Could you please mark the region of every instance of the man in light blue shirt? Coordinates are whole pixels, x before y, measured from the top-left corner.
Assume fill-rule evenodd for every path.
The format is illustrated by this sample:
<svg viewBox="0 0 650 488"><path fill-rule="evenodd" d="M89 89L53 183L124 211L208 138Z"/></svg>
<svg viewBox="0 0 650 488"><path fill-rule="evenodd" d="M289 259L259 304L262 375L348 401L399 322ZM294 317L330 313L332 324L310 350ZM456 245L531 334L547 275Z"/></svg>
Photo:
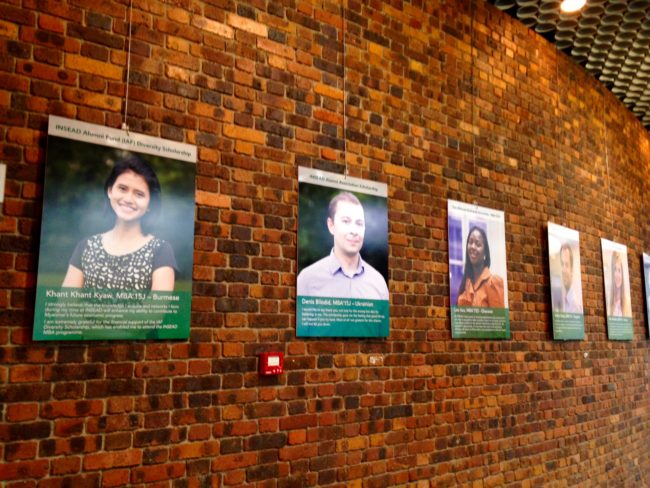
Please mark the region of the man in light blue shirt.
<svg viewBox="0 0 650 488"><path fill-rule="evenodd" d="M382 275L369 264L362 259L360 254L365 234L365 219L363 207L356 196L348 192L341 192L330 201L327 223L328 229L333 237L333 247L329 255L302 270L297 277L297 295L302 296L369 299L376 300L389 300L389 295L387 285Z"/></svg>
<svg viewBox="0 0 650 488"><path fill-rule="evenodd" d="M570 244L564 243L560 249L560 259L563 288L562 286L561 304L560 311L567 313L583 313L582 301L580 294L575 291L575 287L573 287L573 254Z"/></svg>

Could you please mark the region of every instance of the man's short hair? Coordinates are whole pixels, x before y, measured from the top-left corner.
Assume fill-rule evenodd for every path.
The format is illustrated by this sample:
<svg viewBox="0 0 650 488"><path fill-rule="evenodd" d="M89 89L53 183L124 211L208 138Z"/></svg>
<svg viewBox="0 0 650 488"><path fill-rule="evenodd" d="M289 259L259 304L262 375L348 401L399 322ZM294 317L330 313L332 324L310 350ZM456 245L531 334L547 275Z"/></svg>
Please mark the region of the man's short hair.
<svg viewBox="0 0 650 488"><path fill-rule="evenodd" d="M341 201L346 201L361 206L360 200L353 194L349 192L340 192L334 196L331 200L329 204L328 211L328 217L333 220L334 220L335 215L338 203Z"/></svg>
<svg viewBox="0 0 650 488"><path fill-rule="evenodd" d="M571 246L567 243L563 243L561 246L560 251L560 263L562 260L562 254L564 250L568 250L570 258L570 264L572 269L573 267L573 254Z"/></svg>

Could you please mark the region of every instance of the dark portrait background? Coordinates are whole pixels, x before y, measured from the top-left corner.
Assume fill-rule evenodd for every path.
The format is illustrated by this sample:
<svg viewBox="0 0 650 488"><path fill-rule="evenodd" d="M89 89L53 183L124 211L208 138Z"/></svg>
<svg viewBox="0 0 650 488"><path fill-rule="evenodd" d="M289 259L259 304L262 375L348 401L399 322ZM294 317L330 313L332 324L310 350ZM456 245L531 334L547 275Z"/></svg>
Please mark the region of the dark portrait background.
<svg viewBox="0 0 650 488"><path fill-rule="evenodd" d="M299 188L298 260L298 273L303 269L329 254L333 245L333 239L327 227L328 209L330 200L337 194L345 190L300 182ZM387 198L355 192L351 192L359 199L364 209L365 223L366 227L364 241L361 251L361 257L377 270L388 283L388 241Z"/></svg>
<svg viewBox="0 0 650 488"><path fill-rule="evenodd" d="M60 286L68 266L68 262L79 239L110 230L114 223L113 213L107 207L103 187L114 163L128 155L130 151L63 138L50 136L48 140L43 213L39 265L39 285L50 286ZM191 291L194 218L195 164L182 161L140 153L134 153L153 167L161 185L161 211L157 220L148 232L169 242L173 248L179 269L176 275L175 291Z"/></svg>

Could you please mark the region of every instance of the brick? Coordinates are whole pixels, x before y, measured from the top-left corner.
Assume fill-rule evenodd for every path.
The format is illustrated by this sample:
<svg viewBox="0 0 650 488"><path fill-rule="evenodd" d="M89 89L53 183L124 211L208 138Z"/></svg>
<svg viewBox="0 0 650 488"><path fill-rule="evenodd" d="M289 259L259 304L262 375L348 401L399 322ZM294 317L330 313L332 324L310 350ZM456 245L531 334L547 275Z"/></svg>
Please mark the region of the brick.
<svg viewBox="0 0 650 488"><path fill-rule="evenodd" d="M0 23L0 35L7 38L14 39L18 39L18 25L7 21L2 20Z"/></svg>
<svg viewBox="0 0 650 488"><path fill-rule="evenodd" d="M263 132L252 129L248 129L243 127L239 127L232 125L223 125L223 134L227 137L241 140L259 144L264 144L266 140L266 136Z"/></svg>
<svg viewBox="0 0 650 488"><path fill-rule="evenodd" d="M125 451L121 451L89 454L84 457L83 464L84 470L93 470L134 466L141 464L142 460L142 450L127 450Z"/></svg>
<svg viewBox="0 0 650 488"><path fill-rule="evenodd" d="M240 454L222 455L212 461L212 470L217 472L226 471L230 471L237 468L242 468L254 465L257 461L257 453L242 453Z"/></svg>
<svg viewBox="0 0 650 488"><path fill-rule="evenodd" d="M84 105L106 110L115 111L120 111L122 106L122 100L117 97L108 96L90 92L86 92L67 88L63 90L63 99L66 101L72 102L79 105Z"/></svg>
<svg viewBox="0 0 650 488"><path fill-rule="evenodd" d="M27 404L15 403L17 404L6 405L6 419L11 422L18 422L30 420L35 420L38 414L38 404L34 403Z"/></svg>
<svg viewBox="0 0 650 488"><path fill-rule="evenodd" d="M36 458L37 448L37 442L27 442L25 443L6 444L4 451L5 451L4 456L7 462L13 462L21 460L27 460Z"/></svg>
<svg viewBox="0 0 650 488"><path fill-rule="evenodd" d="M215 441L210 442L199 442L177 446L173 448L170 454L170 458L173 460L180 459L189 459L209 456L210 457L218 455L219 451L219 443Z"/></svg>
<svg viewBox="0 0 650 488"><path fill-rule="evenodd" d="M247 18L236 15L229 12L226 17L226 23L230 26L235 29L239 29L261 37L268 37L268 27L265 25Z"/></svg>
<svg viewBox="0 0 650 488"><path fill-rule="evenodd" d="M184 463L167 463L164 465L159 465L143 467L134 469L131 476L132 483L149 483L157 481L168 480L182 477L185 472L185 467Z"/></svg>
<svg viewBox="0 0 650 488"><path fill-rule="evenodd" d="M67 457L56 459L52 461L51 470L52 474L57 475L62 475L71 474L79 472L81 465L81 458L76 456L71 457Z"/></svg>
<svg viewBox="0 0 650 488"><path fill-rule="evenodd" d="M69 69L115 80L122 80L123 68L106 63L94 60L77 55L71 54L66 54L65 59L65 67Z"/></svg>
<svg viewBox="0 0 650 488"><path fill-rule="evenodd" d="M0 8L0 18L7 21L22 25L34 25L35 21L35 15L31 11L23 9L17 8L7 4L3 4Z"/></svg>
<svg viewBox="0 0 650 488"><path fill-rule="evenodd" d="M103 406L102 402L98 400L88 401L66 400L67 401L62 401L46 403L41 409L40 416L44 418L72 417L91 416L100 415L103 411Z"/></svg>
<svg viewBox="0 0 650 488"><path fill-rule="evenodd" d="M104 471L102 478L102 486L108 488L112 488L122 486L127 486L129 482L130 478L130 473L128 469L115 469L117 470Z"/></svg>
<svg viewBox="0 0 650 488"><path fill-rule="evenodd" d="M211 20L197 15L193 15L191 20L191 24L196 27L205 31L213 33L221 37L229 39L234 39L234 30L230 27L222 23Z"/></svg>
<svg viewBox="0 0 650 488"><path fill-rule="evenodd" d="M61 20L55 17L45 14L40 14L38 18L38 26L42 29L51 31L59 34L63 34L65 29L64 24Z"/></svg>
<svg viewBox="0 0 650 488"><path fill-rule="evenodd" d="M135 370L135 377L152 377L171 376L184 375L188 372L186 363L178 362L160 361L162 362L145 362L137 364Z"/></svg>
<svg viewBox="0 0 650 488"><path fill-rule="evenodd" d="M191 16L187 10L180 8L171 8L167 10L167 15L170 20L183 24L189 24Z"/></svg>
<svg viewBox="0 0 650 488"><path fill-rule="evenodd" d="M23 479L28 477L37 479L45 476L48 471L48 460L33 460L31 461L27 461L4 464L0 464L0 481L5 481Z"/></svg>
<svg viewBox="0 0 650 488"><path fill-rule="evenodd" d="M314 92L333 99L343 101L343 91L333 87L319 83L314 86Z"/></svg>
<svg viewBox="0 0 650 488"><path fill-rule="evenodd" d="M205 205L213 207L230 208L230 199L227 195L212 194L207 192L201 191L197 191L195 198L197 204L201 205Z"/></svg>
<svg viewBox="0 0 650 488"><path fill-rule="evenodd" d="M295 59L295 50L292 48L273 41L268 39L262 38L258 38L257 43L257 47L262 50L289 60Z"/></svg>
<svg viewBox="0 0 650 488"><path fill-rule="evenodd" d="M39 381L41 378L41 366L35 365L31 365L27 366L13 366L10 370L9 379L11 383L30 382Z"/></svg>

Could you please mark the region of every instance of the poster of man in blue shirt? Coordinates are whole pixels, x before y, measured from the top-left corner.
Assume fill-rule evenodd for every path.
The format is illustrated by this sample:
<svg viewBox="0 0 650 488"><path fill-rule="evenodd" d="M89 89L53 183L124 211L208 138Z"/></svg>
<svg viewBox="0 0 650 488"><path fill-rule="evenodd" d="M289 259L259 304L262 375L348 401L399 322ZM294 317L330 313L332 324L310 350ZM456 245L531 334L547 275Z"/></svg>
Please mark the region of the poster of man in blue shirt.
<svg viewBox="0 0 650 488"><path fill-rule="evenodd" d="M333 238L333 245L330 254L301 271L297 279L297 294L303 296L308 296L375 299L380 300L388 300L388 288L382 275L361 257L360 251L363 245L365 232L365 218L363 206L357 197L349 192L341 192L332 197L328 209L327 227Z"/></svg>
<svg viewBox="0 0 650 488"><path fill-rule="evenodd" d="M388 335L388 311L389 293L386 279L388 258L386 189L383 184L305 168L299 168L300 191L298 245L297 305L297 336L384 337Z"/></svg>
<svg viewBox="0 0 650 488"><path fill-rule="evenodd" d="M553 327L553 336L555 340L584 340L584 318L583 307L579 231L569 228L548 221L549 262Z"/></svg>

